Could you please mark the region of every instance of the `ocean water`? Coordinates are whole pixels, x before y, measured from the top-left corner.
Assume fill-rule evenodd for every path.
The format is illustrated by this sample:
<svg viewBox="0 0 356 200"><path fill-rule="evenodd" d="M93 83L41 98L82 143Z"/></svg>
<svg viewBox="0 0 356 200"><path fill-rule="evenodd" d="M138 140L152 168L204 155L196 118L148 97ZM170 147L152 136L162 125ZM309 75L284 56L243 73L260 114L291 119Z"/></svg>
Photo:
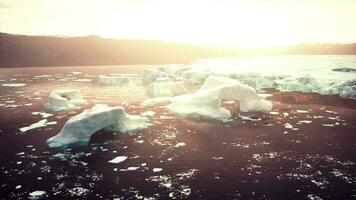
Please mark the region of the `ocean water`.
<svg viewBox="0 0 356 200"><path fill-rule="evenodd" d="M142 74L145 69L169 68L171 66L133 66L90 66L54 67L0 68L0 146L1 170L0 199L240 199L351 199L355 197L355 141L355 111L352 100L331 96L312 95L325 100L319 104L310 103L290 104L278 102L285 93L279 93L271 97L277 100L273 112L263 114L245 113L240 117L232 104L226 104L234 113L234 118L230 121L223 123L217 121L193 120L176 116L163 107L141 107L141 102L148 98L145 94L146 86L142 84ZM106 104L112 106L124 106L126 113L137 115L150 112L155 113L148 117L151 127L131 134L113 133L102 130L94 134L88 146L65 149L48 148L46 140L60 132L66 120L97 104ZM221 73L231 73L227 69L266 74L286 72L286 75L295 75L297 71L306 75L318 76L318 72L329 73L341 81L354 78L354 73L331 72L332 67L352 67L356 57L352 56L310 56L271 56L269 57L247 57L216 59L195 62L185 67L207 69ZM55 89L78 89L87 103L81 107L67 112L54 112L46 108L49 93ZM100 85L96 83L100 74L131 74L134 85L129 87ZM23 132L19 130L45 119L53 123ZM118 163L109 162L120 156L128 157L125 161ZM197 70L195 76L203 72ZM304 99L304 95L297 95Z"/></svg>
<svg viewBox="0 0 356 200"><path fill-rule="evenodd" d="M233 57L206 59L197 60L196 62L192 63L192 66L197 67L208 68L215 71L226 72L234 72L246 74L247 73L259 73L267 76L271 75L294 76L310 76L320 80L323 79L344 81L356 78L356 73L338 72L332 71L333 68L349 67L356 69L356 55L281 55L279 56L255 56Z"/></svg>

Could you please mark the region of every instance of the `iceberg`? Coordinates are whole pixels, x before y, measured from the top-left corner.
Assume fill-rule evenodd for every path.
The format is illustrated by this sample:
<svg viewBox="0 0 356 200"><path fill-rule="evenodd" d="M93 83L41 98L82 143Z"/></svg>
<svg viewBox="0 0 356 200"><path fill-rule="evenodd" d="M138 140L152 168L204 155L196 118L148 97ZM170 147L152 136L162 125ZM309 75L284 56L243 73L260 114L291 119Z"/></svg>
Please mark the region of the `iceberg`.
<svg viewBox="0 0 356 200"><path fill-rule="evenodd" d="M48 101L47 108L53 111L65 111L73 109L85 103L85 100L83 99L79 90L69 89L62 89L60 90L54 90L50 93Z"/></svg>
<svg viewBox="0 0 356 200"><path fill-rule="evenodd" d="M131 78L127 76L121 75L113 75L109 76L103 75L99 75L98 79L98 83L104 85L126 85L130 83L131 83Z"/></svg>
<svg viewBox="0 0 356 200"><path fill-rule="evenodd" d="M184 116L210 118L223 121L231 117L230 111L225 108L221 107L222 101L232 101L240 103L240 111L245 112L267 112L272 110L272 103L257 94L255 89L236 80L227 77L209 76L200 89L193 94L187 94L175 97L166 97L164 98L160 97L147 100L142 103L142 105L149 106L166 104L169 111Z"/></svg>
<svg viewBox="0 0 356 200"><path fill-rule="evenodd" d="M222 76L239 80L242 83L250 86L258 90L265 88L275 88L282 91L289 91L312 92L322 94L331 94L340 95L341 97L354 99L354 91L351 86L356 85L354 61L353 57L347 58L343 58L343 61L347 67L341 66L336 68L331 66L339 65L339 61L333 58L329 59L321 58L316 60L312 57L287 56L273 57L258 56L251 58L247 57L210 59L198 60L188 65L169 65L161 67L157 70L161 77L169 77L175 80L182 80L185 86L190 85L198 85L203 84L206 79L210 76Z"/></svg>
<svg viewBox="0 0 356 200"><path fill-rule="evenodd" d="M87 145L89 142L92 135L100 130L105 129L118 131L125 132L132 131L145 128L151 124L146 122L144 118L138 116L134 116L126 114L123 107L110 107L106 105L102 104L98 104L90 109L86 109L81 113L73 117L67 121L61 130L58 134L52 137L47 140L49 147L57 147L80 146Z"/></svg>
<svg viewBox="0 0 356 200"><path fill-rule="evenodd" d="M170 79L166 78L158 78L151 84L150 84L146 90L146 94L151 97L163 97L176 96L181 95L187 93L187 91L182 81L174 81Z"/></svg>
<svg viewBox="0 0 356 200"><path fill-rule="evenodd" d="M167 106L168 110L175 113L187 116L195 116L195 115L222 120L228 119L231 115L230 111L225 108L221 107L222 101L234 101L240 103L240 111L245 112L266 112L272 110L272 103L264 99L257 94L255 89L236 80L227 77L209 76L206 80L201 88L193 94L183 95L173 99L171 104Z"/></svg>
<svg viewBox="0 0 356 200"><path fill-rule="evenodd" d="M166 77L165 73L164 72L153 69L144 69L142 77L143 80L142 80L144 84L149 84L153 82L158 78L162 77Z"/></svg>

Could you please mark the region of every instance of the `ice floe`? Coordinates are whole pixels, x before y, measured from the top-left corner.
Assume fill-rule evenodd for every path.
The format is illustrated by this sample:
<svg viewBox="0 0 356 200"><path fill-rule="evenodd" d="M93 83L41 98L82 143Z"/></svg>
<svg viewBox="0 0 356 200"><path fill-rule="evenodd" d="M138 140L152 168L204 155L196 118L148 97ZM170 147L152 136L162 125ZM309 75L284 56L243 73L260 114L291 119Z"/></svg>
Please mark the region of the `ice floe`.
<svg viewBox="0 0 356 200"><path fill-rule="evenodd" d="M245 112L253 111L256 112L266 112L272 110L272 103L259 96L256 92L254 88L243 84L236 80L230 78L224 77L211 76L206 80L201 88L193 94L187 94L171 98L163 97L150 99L143 102L142 105L148 106L157 105L163 105L168 103L167 107L171 112L185 116L202 117L211 118L219 120L227 120L231 115L230 111L225 108L221 107L222 101L232 101L239 102L240 106L240 111Z"/></svg>
<svg viewBox="0 0 356 200"><path fill-rule="evenodd" d="M185 87L184 86L182 81L165 80L165 79L160 80L160 78L158 78L158 79L148 86L146 90L146 94L151 97L159 97L176 96L181 95L187 93L187 91Z"/></svg>
<svg viewBox="0 0 356 200"><path fill-rule="evenodd" d="M126 85L130 83L131 83L131 78L127 76L119 75L112 75L108 76L104 75L99 75L98 79L98 83L104 85L116 85L121 86Z"/></svg>
<svg viewBox="0 0 356 200"><path fill-rule="evenodd" d="M73 117L67 121L61 131L56 135L48 139L47 142L50 147L65 147L73 145L87 145L89 141L91 136L96 132L105 128L111 130L119 131L124 132L132 131L145 128L150 125L145 119L139 116L135 116L126 114L123 107L110 107L106 105L102 104L98 104L90 109L86 109L81 113Z"/></svg>
<svg viewBox="0 0 356 200"><path fill-rule="evenodd" d="M71 89L61 89L59 90L53 90L50 94L48 100L47 108L53 111L65 111L73 109L85 103L85 101L82 96L79 90Z"/></svg>
<svg viewBox="0 0 356 200"><path fill-rule="evenodd" d="M47 118L52 116L54 115L49 113L43 112L32 112L33 115L39 115L43 117L41 118Z"/></svg>
<svg viewBox="0 0 356 200"><path fill-rule="evenodd" d="M34 191L30 193L29 194L29 199L34 200L42 198L46 193L45 191L37 190L35 191Z"/></svg>
<svg viewBox="0 0 356 200"><path fill-rule="evenodd" d="M42 119L44 120L40 120L40 121L30 125L31 126L25 127L20 128L18 129L22 132L21 133L27 132L27 131L39 128L46 127L48 125L55 125L58 123L55 121L48 122L47 119Z"/></svg>
<svg viewBox="0 0 356 200"><path fill-rule="evenodd" d="M0 84L4 87L22 87L26 85L27 84L21 83L8 83L6 84Z"/></svg>
<svg viewBox="0 0 356 200"><path fill-rule="evenodd" d="M151 170L155 173L163 171L163 169L161 168L154 168Z"/></svg>
<svg viewBox="0 0 356 200"><path fill-rule="evenodd" d="M157 77L163 77L167 76L176 80L183 80L185 84L202 84L208 77L213 75L229 77L234 79L238 79L241 83L251 86L257 89L266 88L276 88L283 91L289 91L312 92L323 94L338 94L343 97L356 99L355 89L351 86L356 86L356 80L352 73L344 73L340 76L340 71L345 72L354 72L355 69L346 67L342 68L338 68L328 71L331 66L325 66L326 71L320 72L320 68L317 74L315 70L310 73L308 73L310 66L303 66L308 70L299 70L300 68L291 69L284 66L285 63L280 63L280 66L273 62L268 64L274 65L269 67L265 67L264 59L260 58L254 58L253 62L244 62L245 59L238 58L230 59L214 59L198 60L188 65L169 65L162 67L157 70L153 70L156 74L155 78L150 79L152 83ZM324 65L326 63L317 63L320 65Z"/></svg>
<svg viewBox="0 0 356 200"><path fill-rule="evenodd" d="M219 120L225 120L231 117L230 111L225 108L221 107L222 101L232 101L239 102L240 106L240 111L245 112L253 111L254 112L266 112L272 110L272 103L258 96L255 90L251 87L243 84L236 80L224 77L210 76L204 83L200 89L193 94L182 95L171 99L171 103L167 107L169 111L185 116L198 116L216 119Z"/></svg>
<svg viewBox="0 0 356 200"><path fill-rule="evenodd" d="M118 156L113 159L107 162L116 164L119 163L124 162L127 158L127 156Z"/></svg>
<svg viewBox="0 0 356 200"><path fill-rule="evenodd" d="M155 81L157 78L162 77L166 77L165 73L161 71L159 71L155 69L144 69L142 77L143 78L142 80L144 84L149 84Z"/></svg>

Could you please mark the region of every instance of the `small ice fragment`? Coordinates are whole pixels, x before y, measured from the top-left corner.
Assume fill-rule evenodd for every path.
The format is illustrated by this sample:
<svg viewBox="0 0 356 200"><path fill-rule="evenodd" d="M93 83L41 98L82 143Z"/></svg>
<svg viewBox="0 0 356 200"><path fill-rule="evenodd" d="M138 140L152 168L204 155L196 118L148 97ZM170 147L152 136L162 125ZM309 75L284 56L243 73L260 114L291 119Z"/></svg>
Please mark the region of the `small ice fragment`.
<svg viewBox="0 0 356 200"><path fill-rule="evenodd" d="M293 127L290 123L286 123L285 122L284 127L288 129L292 129Z"/></svg>
<svg viewBox="0 0 356 200"><path fill-rule="evenodd" d="M24 152L20 152L18 153L15 154L19 156L21 155L24 155L26 153Z"/></svg>
<svg viewBox="0 0 356 200"><path fill-rule="evenodd" d="M180 143L178 143L174 146L177 147L182 147L186 145L186 143L182 142Z"/></svg>
<svg viewBox="0 0 356 200"><path fill-rule="evenodd" d="M73 81L77 82L90 82L93 80L89 79L77 79Z"/></svg>
<svg viewBox="0 0 356 200"><path fill-rule="evenodd" d="M327 127L334 127L334 124L322 124L322 126Z"/></svg>
<svg viewBox="0 0 356 200"><path fill-rule="evenodd" d="M47 119L42 119L44 120L40 120L40 121L30 125L31 126L25 127L23 127L19 129L22 133L26 132L30 130L44 127L48 125L54 125L58 123L54 121L50 122L47 122Z"/></svg>
<svg viewBox="0 0 356 200"><path fill-rule="evenodd" d="M17 189L21 189L22 186L21 185L17 185L15 188L17 191Z"/></svg>
<svg viewBox="0 0 356 200"><path fill-rule="evenodd" d="M309 124L313 122L310 120L302 120L297 123L301 123L302 125L302 123L307 124Z"/></svg>
<svg viewBox="0 0 356 200"><path fill-rule="evenodd" d="M27 84L19 83L9 83L7 84L0 84L4 87L22 87L26 85Z"/></svg>
<svg viewBox="0 0 356 200"><path fill-rule="evenodd" d="M262 119L257 117L243 116L239 114L238 116L243 120L252 121L259 121Z"/></svg>
<svg viewBox="0 0 356 200"><path fill-rule="evenodd" d="M139 167L128 167L127 170L132 171L139 169Z"/></svg>
<svg viewBox="0 0 356 200"><path fill-rule="evenodd" d="M304 110L296 110L297 113L310 113L308 111Z"/></svg>
<svg viewBox="0 0 356 200"><path fill-rule="evenodd" d="M274 115L278 115L279 113L280 112L270 111L270 114Z"/></svg>
<svg viewBox="0 0 356 200"><path fill-rule="evenodd" d="M217 160L222 160L224 158L222 157L212 157L212 159Z"/></svg>
<svg viewBox="0 0 356 200"><path fill-rule="evenodd" d="M140 116L145 117L150 117L154 116L156 112L152 111L146 111L140 114L142 115Z"/></svg>
<svg viewBox="0 0 356 200"><path fill-rule="evenodd" d="M54 115L49 113L43 112L32 112L33 115L41 115L43 119L44 118L47 118L52 116Z"/></svg>
<svg viewBox="0 0 356 200"><path fill-rule="evenodd" d="M118 156L113 159L107 162L111 163L115 163L114 164L120 163L126 160L127 158L127 156Z"/></svg>
<svg viewBox="0 0 356 200"><path fill-rule="evenodd" d="M160 172L164 169L160 168L153 168L153 172L158 173L156 172Z"/></svg>
<svg viewBox="0 0 356 200"><path fill-rule="evenodd" d="M44 191L36 190L38 191L34 191L29 194L29 199L38 199L42 197L42 196L46 194L46 192Z"/></svg>

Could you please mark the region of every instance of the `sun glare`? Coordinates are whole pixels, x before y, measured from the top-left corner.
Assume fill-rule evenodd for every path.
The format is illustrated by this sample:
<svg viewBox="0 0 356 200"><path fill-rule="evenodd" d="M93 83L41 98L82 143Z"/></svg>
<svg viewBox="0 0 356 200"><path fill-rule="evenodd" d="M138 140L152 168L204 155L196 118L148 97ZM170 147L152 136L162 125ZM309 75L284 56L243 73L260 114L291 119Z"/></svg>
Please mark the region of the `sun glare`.
<svg viewBox="0 0 356 200"><path fill-rule="evenodd" d="M95 0L88 1L80 0L45 1L41 0L25 1L15 4L8 0L4 0L5 4L17 9L15 13L12 9L1 9L2 17L0 21L2 29L11 33L35 35L67 35L71 36L95 34L105 37L128 39L127 38L165 40L208 45L226 45L238 47L261 47L276 45L287 45L299 43L338 42L355 42L356 29L354 25L356 1L347 0L349 4L343 4L336 1L323 1L319 0L311 1L302 0L298 1L248 0L196 0L192 1L184 0L173 0L169 1L157 0L147 1L139 0L125 1L107 0L103 1Z"/></svg>

